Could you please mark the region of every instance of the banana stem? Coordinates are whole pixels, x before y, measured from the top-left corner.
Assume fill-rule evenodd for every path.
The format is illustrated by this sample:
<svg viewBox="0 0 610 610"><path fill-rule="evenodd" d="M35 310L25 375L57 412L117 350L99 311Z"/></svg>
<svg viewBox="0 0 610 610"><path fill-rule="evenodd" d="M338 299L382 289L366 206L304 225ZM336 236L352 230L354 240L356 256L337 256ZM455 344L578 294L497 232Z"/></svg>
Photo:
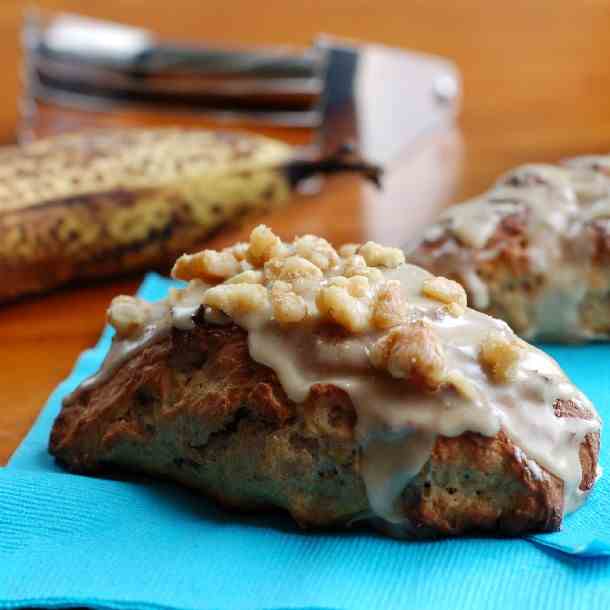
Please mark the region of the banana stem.
<svg viewBox="0 0 610 610"><path fill-rule="evenodd" d="M313 176L320 175L329 175L337 173L350 172L361 174L365 178L373 183L377 188L381 187L380 179L383 171L380 166L367 162L354 153L353 147L344 144L336 152L320 159L308 160L302 159L290 161L283 167L289 182L293 188L303 181Z"/></svg>

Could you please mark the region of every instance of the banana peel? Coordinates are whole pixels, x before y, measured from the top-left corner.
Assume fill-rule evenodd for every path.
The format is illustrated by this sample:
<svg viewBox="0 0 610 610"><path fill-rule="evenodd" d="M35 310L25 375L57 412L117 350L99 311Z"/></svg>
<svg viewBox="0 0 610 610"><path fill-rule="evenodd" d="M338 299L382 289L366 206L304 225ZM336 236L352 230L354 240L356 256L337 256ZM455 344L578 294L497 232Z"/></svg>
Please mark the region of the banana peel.
<svg viewBox="0 0 610 610"><path fill-rule="evenodd" d="M25 146L0 149L0 303L27 294L44 292L77 279L101 277L165 265L219 229L254 213L264 212L289 201L292 191L304 180L315 174L355 171L378 183L380 169L354 158L346 148L325 159L309 160L295 158L295 150L284 143L261 136L240 133L173 129L120 131L109 130L48 138Z"/></svg>

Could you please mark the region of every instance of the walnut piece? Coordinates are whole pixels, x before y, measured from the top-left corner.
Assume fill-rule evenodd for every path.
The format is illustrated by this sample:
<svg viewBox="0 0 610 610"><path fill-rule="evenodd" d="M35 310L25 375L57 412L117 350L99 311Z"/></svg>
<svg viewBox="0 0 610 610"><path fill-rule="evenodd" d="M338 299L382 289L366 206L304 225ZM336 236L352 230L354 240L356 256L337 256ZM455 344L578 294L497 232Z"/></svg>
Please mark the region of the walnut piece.
<svg viewBox="0 0 610 610"><path fill-rule="evenodd" d="M343 245L339 247L338 252L341 257L346 258L356 254L358 250L361 246L361 244L353 243L349 243Z"/></svg>
<svg viewBox="0 0 610 610"><path fill-rule="evenodd" d="M443 349L439 339L431 327L420 319L411 323L393 327L390 331L379 339L372 347L369 354L370 360L374 367L388 371L394 378L401 378L433 391L438 389L447 382L446 361Z"/></svg>
<svg viewBox="0 0 610 610"><path fill-rule="evenodd" d="M244 283L236 284L224 284L213 287L206 291L203 298L203 304L219 310L235 319L250 314L262 315L267 314L269 307L269 302L267 289L263 286L258 284Z"/></svg>
<svg viewBox="0 0 610 610"><path fill-rule="evenodd" d="M422 286L422 294L427 297L441 302L447 304L456 304L464 308L467 304L467 297L464 288L457 282L441 276L425 279ZM452 315L464 313L458 309L454 311L451 311Z"/></svg>
<svg viewBox="0 0 610 610"><path fill-rule="evenodd" d="M269 260L275 257L280 257L286 254L287 249L278 236L276 236L266 225L259 225L251 232L249 246L247 252L247 257L250 263L256 267L261 267Z"/></svg>
<svg viewBox="0 0 610 610"><path fill-rule="evenodd" d="M335 276L331 278L330 278L328 282L329 287L330 286L336 286L344 288L347 288L348 284L348 278L344 276Z"/></svg>
<svg viewBox="0 0 610 610"><path fill-rule="evenodd" d="M133 337L139 335L143 330L145 326L150 319L151 308L149 303L138 298L122 295L116 297L112 300L111 304L107 311L107 321L115 330L118 337L123 338Z"/></svg>
<svg viewBox="0 0 610 610"><path fill-rule="evenodd" d="M247 260L247 257L249 246L248 242L239 242L226 249L224 249L231 252L239 262Z"/></svg>
<svg viewBox="0 0 610 610"><path fill-rule="evenodd" d="M397 280L389 280L382 285L378 291L373 306L372 319L373 325L377 328L384 330L405 322L406 320L408 308L401 294L401 283Z"/></svg>
<svg viewBox="0 0 610 610"><path fill-rule="evenodd" d="M237 284L241 283L252 284L263 284L263 275L262 271L258 270L248 270L231 277L225 281L225 284Z"/></svg>
<svg viewBox="0 0 610 610"><path fill-rule="evenodd" d="M241 271L241 267L239 262L231 251L225 250L220 252L212 250L205 250L191 255L185 254L178 258L172 270L172 277L187 281L195 279L199 279L212 283L217 283L225 279L235 275Z"/></svg>
<svg viewBox="0 0 610 610"><path fill-rule="evenodd" d="M343 276L337 276L331 277L328 281L328 286L335 286L343 288L352 296L358 298L369 297L371 292L371 285L368 278L364 276L357 275L348 278Z"/></svg>
<svg viewBox="0 0 610 610"><path fill-rule="evenodd" d="M405 258L404 254L400 249L391 247L383 246L374 242L370 241L363 245L358 249L358 253L363 257L368 265L374 267L380 266L390 268L394 268L405 262Z"/></svg>
<svg viewBox="0 0 610 610"><path fill-rule="evenodd" d="M295 251L297 255L306 259L323 271L325 271L334 266L338 263L339 259L338 255L333 246L325 239L312 235L305 235L296 239L294 243Z"/></svg>
<svg viewBox="0 0 610 610"><path fill-rule="evenodd" d="M369 327L370 309L369 304L353 296L348 292L347 287L333 286L328 286L320 289L316 296L316 302L320 315L323 320L328 320L336 323L353 333L361 333Z"/></svg>
<svg viewBox="0 0 610 610"><path fill-rule="evenodd" d="M378 282L383 279L383 275L381 271L373 267L368 267L364 257L357 255L352 255L346 258L340 268L342 275L348 278L357 275L367 277L372 282Z"/></svg>
<svg viewBox="0 0 610 610"><path fill-rule="evenodd" d="M289 283L281 281L277 281L273 283L270 292L271 304L274 318L282 324L295 323L303 321L307 315L307 305L304 299L293 291L292 287Z"/></svg>
<svg viewBox="0 0 610 610"><path fill-rule="evenodd" d="M499 383L506 383L510 381L514 378L516 370L516 366L520 358L522 349L519 341L515 338L510 338L498 331L492 331L481 344L478 357L480 364L492 381Z"/></svg>
<svg viewBox="0 0 610 610"><path fill-rule="evenodd" d="M318 280L323 277L322 271L315 265L308 260L300 256L295 255L284 258L274 258L264 264L264 276L267 281L282 280L282 281L293 282L300 279L311 279Z"/></svg>
<svg viewBox="0 0 610 610"><path fill-rule="evenodd" d="M348 279L347 288L350 295L357 298L368 296L370 289L370 284L369 280L366 276L356 275Z"/></svg>

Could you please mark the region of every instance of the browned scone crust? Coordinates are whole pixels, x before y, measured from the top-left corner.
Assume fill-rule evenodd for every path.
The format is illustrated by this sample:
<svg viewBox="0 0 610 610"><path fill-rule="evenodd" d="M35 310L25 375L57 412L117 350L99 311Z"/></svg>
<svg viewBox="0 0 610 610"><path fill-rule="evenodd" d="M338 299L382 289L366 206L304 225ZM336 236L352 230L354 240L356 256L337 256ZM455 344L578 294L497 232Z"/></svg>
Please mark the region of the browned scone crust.
<svg viewBox="0 0 610 610"><path fill-rule="evenodd" d="M610 199L610 165L601 165L592 158L577 158L561 166L522 166L502 178L495 187L475 201L484 217L498 212L499 221L484 245L475 245L451 230L451 223L442 217L421 240L408 250L407 260L436 274L449 277L463 284L468 294L470 306L507 322L515 332L530 340L569 342L588 340L609 340L610 333L610 209L607 205L592 214L593 207ZM595 193L580 193L576 187L567 195L563 184L544 172L548 170L586 172L587 179L598 180ZM528 203L528 187L548 188L547 201L537 209ZM564 205L562 229L545 222ZM565 311L574 308L569 323L557 315L560 308ZM498 205L515 204L514 211L497 212ZM540 266L540 252L544 253L547 262Z"/></svg>
<svg viewBox="0 0 610 610"><path fill-rule="evenodd" d="M126 469L171 479L203 492L226 506L250 511L274 506L286 509L303 528L341 525L372 516L360 470L360 451L355 439L356 414L348 395L331 385L314 386L305 404L295 404L286 397L273 370L250 359L246 332L235 325L212 326L199 319L194 331L173 330L166 338L143 349L119 368L111 379L64 406L53 427L49 450L66 468L79 473L102 472L108 468ZM402 494L402 505L415 537L429 537L487 531L507 535L559 529L563 512L563 481L547 472L542 478L532 471L522 454L501 431L495 438L467 432L456 438L438 437L429 460ZM595 478L599 443L598 434L588 434L580 450L582 477L580 489L591 489ZM576 404L556 401L556 417L593 417Z"/></svg>
<svg viewBox="0 0 610 610"><path fill-rule="evenodd" d="M248 213L266 211L287 198L289 186L278 166L290 159L292 151L287 145L262 137L244 134L173 129L143 130L102 130L41 140L25 146L0 148L0 302L30 293L42 292L76 279L100 277L152 267L167 267L182 253L230 222L235 222Z"/></svg>

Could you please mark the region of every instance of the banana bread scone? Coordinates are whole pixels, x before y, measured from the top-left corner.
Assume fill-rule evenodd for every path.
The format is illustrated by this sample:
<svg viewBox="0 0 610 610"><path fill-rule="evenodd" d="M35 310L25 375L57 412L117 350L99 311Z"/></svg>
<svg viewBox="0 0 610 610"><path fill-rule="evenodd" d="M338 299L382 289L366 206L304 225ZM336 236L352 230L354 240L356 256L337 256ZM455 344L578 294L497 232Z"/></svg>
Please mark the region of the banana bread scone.
<svg viewBox="0 0 610 610"><path fill-rule="evenodd" d="M480 532L507 534L557 530L565 513L579 507L593 486L597 471L600 421L591 402L572 385L552 359L515 336L505 323L466 307L466 295L459 284L405 263L401 251L373 244L343 246L338 252L325 240L309 235L284 244L264 225L254 229L249 242L218 252L209 250L177 259L173 275L189 282L185 289L174 290L166 301L153 304L125 296L115 298L107 315L117 334L103 368L67 398L50 435L50 452L67 468L83 474L123 468L170 478L207 494L225 505L242 509L285 508L303 526L335 526L370 518L392 533L423 537Z"/></svg>
<svg viewBox="0 0 610 610"><path fill-rule="evenodd" d="M507 174L489 191L472 201L451 207L425 233L423 238L407 249L407 261L461 282L467 290L470 304L475 308L505 320L517 333L529 340L548 340L564 342L610 339L610 156L588 156L569 160L560 165L526 165Z"/></svg>

